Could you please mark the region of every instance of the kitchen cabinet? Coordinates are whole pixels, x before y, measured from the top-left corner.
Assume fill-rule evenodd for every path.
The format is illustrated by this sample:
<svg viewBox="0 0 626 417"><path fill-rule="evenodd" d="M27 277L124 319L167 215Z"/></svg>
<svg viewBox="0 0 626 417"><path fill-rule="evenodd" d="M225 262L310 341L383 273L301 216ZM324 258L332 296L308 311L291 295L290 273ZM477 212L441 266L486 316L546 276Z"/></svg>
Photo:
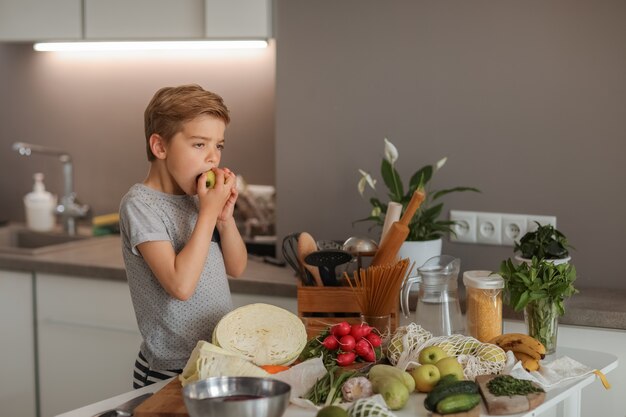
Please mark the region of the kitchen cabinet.
<svg viewBox="0 0 626 417"><path fill-rule="evenodd" d="M3 376L0 380L0 402L2 410L0 414L10 416L36 417L35 360L33 288L33 278L31 273L23 272L0 271L0 333L2 337L0 344L0 368Z"/></svg>
<svg viewBox="0 0 626 417"><path fill-rule="evenodd" d="M175 1L167 0L85 0L85 39L89 40L106 39L116 40L129 39L185 39L202 38L204 34L204 0L179 0Z"/></svg>
<svg viewBox="0 0 626 417"><path fill-rule="evenodd" d="M107 397L125 392L132 388L132 371L141 340L137 326L127 283L123 282L37 273L36 278L37 316L38 326L38 352L41 417L48 417Z"/></svg>
<svg viewBox="0 0 626 417"><path fill-rule="evenodd" d="M162 40L203 39L262 39L272 36L271 0L66 0L57 0L53 2L42 0L0 0L0 41L95 40Z"/></svg>
<svg viewBox="0 0 626 417"><path fill-rule="evenodd" d="M0 40L5 41L61 40L76 40L82 38L82 9L81 0L57 0L53 1L39 0L0 0Z"/></svg>

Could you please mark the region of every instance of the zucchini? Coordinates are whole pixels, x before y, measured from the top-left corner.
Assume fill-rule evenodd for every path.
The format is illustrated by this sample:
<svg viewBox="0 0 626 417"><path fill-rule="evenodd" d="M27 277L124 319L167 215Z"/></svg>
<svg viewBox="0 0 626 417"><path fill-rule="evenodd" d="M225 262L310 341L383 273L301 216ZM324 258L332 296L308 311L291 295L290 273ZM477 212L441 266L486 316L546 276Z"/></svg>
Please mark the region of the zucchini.
<svg viewBox="0 0 626 417"><path fill-rule="evenodd" d="M424 401L424 407L429 411L435 411L438 403L446 397L456 394L478 394L478 385L473 381L464 380L462 381L458 381L441 384L437 384L430 393L429 392Z"/></svg>
<svg viewBox="0 0 626 417"><path fill-rule="evenodd" d="M448 396L437 403L436 407L436 411L441 414L447 414L464 412L472 409L480 403L481 398L479 394L455 394Z"/></svg>

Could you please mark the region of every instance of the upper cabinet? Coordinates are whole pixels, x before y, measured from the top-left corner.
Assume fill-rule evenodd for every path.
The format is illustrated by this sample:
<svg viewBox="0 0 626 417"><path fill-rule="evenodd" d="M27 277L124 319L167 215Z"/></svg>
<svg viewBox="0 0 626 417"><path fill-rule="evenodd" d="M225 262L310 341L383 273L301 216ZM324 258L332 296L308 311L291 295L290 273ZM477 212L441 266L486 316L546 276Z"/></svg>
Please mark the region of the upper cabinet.
<svg viewBox="0 0 626 417"><path fill-rule="evenodd" d="M129 39L138 40L191 39L204 37L204 17L205 9L203 0L85 0L85 40L92 40L106 39L111 40L120 40ZM229 0L223 0L226 4Z"/></svg>
<svg viewBox="0 0 626 417"><path fill-rule="evenodd" d="M0 41L92 40L170 40L193 39L249 39L270 38L272 34L271 21L271 0L54 0L0 0Z"/></svg>
<svg viewBox="0 0 626 417"><path fill-rule="evenodd" d="M271 25L271 0L205 0L205 36L208 38L246 38L250 39L257 38L269 38L272 36Z"/></svg>
<svg viewBox="0 0 626 417"><path fill-rule="evenodd" d="M62 40L77 40L82 38L82 5L80 0L56 0L52 1L40 0L0 0L0 40L7 41Z"/></svg>

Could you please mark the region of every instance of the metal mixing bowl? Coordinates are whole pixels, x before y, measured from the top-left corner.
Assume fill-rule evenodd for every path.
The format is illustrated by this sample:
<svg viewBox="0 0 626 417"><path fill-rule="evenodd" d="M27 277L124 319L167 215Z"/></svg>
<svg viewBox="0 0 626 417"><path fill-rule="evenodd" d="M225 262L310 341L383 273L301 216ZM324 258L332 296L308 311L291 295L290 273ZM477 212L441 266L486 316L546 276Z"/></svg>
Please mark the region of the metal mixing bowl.
<svg viewBox="0 0 626 417"><path fill-rule="evenodd" d="M190 417L225 417L229 416L246 417L281 417L289 403L291 386L287 383L269 378L247 377L213 377L189 384L183 388L183 399Z"/></svg>

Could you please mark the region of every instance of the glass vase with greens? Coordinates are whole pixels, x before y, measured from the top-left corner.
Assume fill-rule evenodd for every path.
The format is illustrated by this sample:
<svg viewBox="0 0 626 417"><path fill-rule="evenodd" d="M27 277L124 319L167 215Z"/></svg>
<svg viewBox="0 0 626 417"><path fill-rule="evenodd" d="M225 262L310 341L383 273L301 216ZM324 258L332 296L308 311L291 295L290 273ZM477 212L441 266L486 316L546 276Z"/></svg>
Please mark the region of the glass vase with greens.
<svg viewBox="0 0 626 417"><path fill-rule="evenodd" d="M426 198L412 219L409 225L409 232L406 241L423 241L439 239L446 233L453 233L452 227L456 222L439 218L443 210L443 203L439 200L449 193L466 191L481 192L477 189L472 187L457 187L439 190L430 189L428 185L434 175L446 163L447 158L440 159L435 165L427 165L420 168L412 175L406 188L395 167L395 163L398 158L398 149L385 137L384 142L384 156L381 163L380 173L387 190L388 201L386 202L375 196L369 199L372 209L368 217L356 221L372 221L377 226L383 226L389 202L396 202L402 205L402 212L405 211L413 194L418 187L425 188ZM376 180L366 171L359 169L361 177L358 183L358 191L363 197L366 185L375 191Z"/></svg>
<svg viewBox="0 0 626 417"><path fill-rule="evenodd" d="M576 278L576 269L572 264L566 263L559 264L533 257L530 263L523 262L515 265L511 259L501 262L500 273L505 283L505 301L516 311L523 311L529 335L543 343L548 354L556 352L558 328L558 318L564 314L564 301L577 292L573 284Z"/></svg>

